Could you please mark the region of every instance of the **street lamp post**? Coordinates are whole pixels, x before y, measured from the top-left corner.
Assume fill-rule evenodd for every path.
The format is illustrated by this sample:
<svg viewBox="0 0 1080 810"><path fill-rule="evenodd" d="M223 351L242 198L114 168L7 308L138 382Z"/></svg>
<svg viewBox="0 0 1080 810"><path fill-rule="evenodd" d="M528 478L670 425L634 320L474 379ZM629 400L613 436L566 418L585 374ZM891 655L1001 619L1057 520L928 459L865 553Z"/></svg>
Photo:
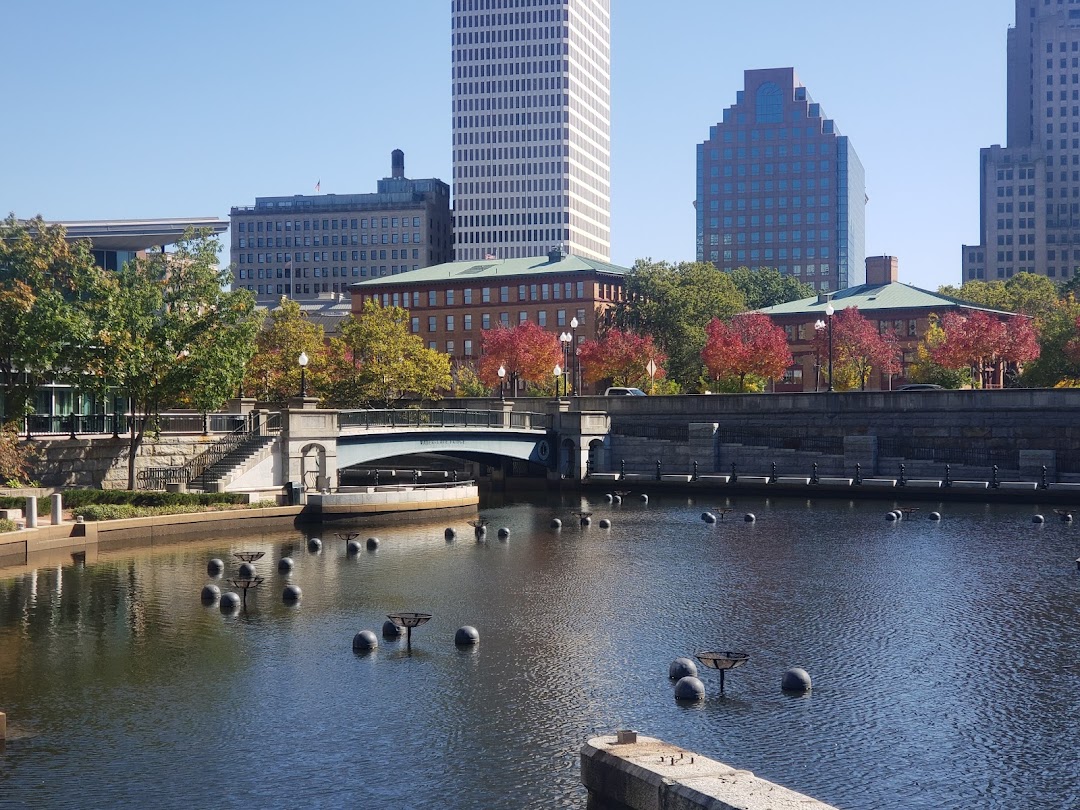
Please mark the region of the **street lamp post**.
<svg viewBox="0 0 1080 810"><path fill-rule="evenodd" d="M303 350L298 357L298 363L301 369L300 395L301 399L306 397L306 368L309 362L309 358Z"/></svg>
<svg viewBox="0 0 1080 810"><path fill-rule="evenodd" d="M500 401L505 401L505 384L506 370L504 366L500 365L497 372L499 379Z"/></svg>
<svg viewBox="0 0 1080 810"><path fill-rule="evenodd" d="M578 344L576 336L576 331L579 325L579 320L575 316L570 323L572 332L571 339L574 351L573 364L572 383L574 387L574 397L579 396L580 385L579 378Z"/></svg>
<svg viewBox="0 0 1080 810"><path fill-rule="evenodd" d="M833 391L833 313L837 311L833 307L833 302L829 301L825 306L825 316L828 320L828 390Z"/></svg>
<svg viewBox="0 0 1080 810"><path fill-rule="evenodd" d="M568 393L569 383L570 385L569 375L570 367L569 352L569 348L573 338L569 332L564 331L560 334L559 339L562 348L563 356L563 366L564 372L567 376L564 380L564 393ZM575 394L577 393L576 384L575 382Z"/></svg>
<svg viewBox="0 0 1080 810"><path fill-rule="evenodd" d="M563 370L560 364L557 363L554 367L553 371L555 382L555 392L557 400L560 396L559 385L560 377L562 376Z"/></svg>
<svg viewBox="0 0 1080 810"><path fill-rule="evenodd" d="M815 392L820 391L820 377L821 359L820 338L814 342L817 344L815 351ZM818 319L814 325L817 335L820 336L826 328L826 324L824 320Z"/></svg>

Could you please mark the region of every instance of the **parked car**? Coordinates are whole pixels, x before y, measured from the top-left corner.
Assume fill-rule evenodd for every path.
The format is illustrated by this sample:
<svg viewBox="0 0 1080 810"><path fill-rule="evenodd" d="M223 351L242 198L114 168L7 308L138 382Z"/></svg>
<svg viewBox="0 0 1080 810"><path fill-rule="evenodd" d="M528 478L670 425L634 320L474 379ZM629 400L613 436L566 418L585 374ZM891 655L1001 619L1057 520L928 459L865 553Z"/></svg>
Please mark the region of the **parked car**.
<svg viewBox="0 0 1080 810"><path fill-rule="evenodd" d="M907 384L896 389L899 391L918 391L945 390L942 386L935 384Z"/></svg>
<svg viewBox="0 0 1080 810"><path fill-rule="evenodd" d="M605 392L605 396L646 396L645 392L638 388L630 387L608 387Z"/></svg>

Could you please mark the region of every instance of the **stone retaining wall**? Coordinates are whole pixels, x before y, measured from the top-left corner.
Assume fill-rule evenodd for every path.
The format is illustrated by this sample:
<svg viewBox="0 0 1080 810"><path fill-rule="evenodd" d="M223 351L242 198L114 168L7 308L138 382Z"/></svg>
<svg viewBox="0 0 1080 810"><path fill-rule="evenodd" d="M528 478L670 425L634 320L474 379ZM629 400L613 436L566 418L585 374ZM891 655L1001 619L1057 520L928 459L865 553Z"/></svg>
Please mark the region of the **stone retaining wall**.
<svg viewBox="0 0 1080 810"><path fill-rule="evenodd" d="M39 454L39 462L34 465L33 475L44 487L77 488L124 489L128 483L128 439L105 437L72 439L51 437L34 437L33 443ZM193 434L162 436L156 439L148 438L140 446L135 465L136 473L149 467L181 466L208 448L220 436Z"/></svg>

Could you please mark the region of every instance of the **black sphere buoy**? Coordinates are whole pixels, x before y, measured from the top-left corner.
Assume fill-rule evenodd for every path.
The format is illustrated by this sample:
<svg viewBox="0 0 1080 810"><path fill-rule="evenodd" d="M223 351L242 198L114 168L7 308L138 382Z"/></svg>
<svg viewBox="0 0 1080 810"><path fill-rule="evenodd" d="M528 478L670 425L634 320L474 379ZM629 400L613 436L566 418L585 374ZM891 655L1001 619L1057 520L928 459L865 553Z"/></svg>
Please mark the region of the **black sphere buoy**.
<svg viewBox="0 0 1080 810"><path fill-rule="evenodd" d="M929 519L932 521L940 521L942 518L940 513L935 511L929 514Z"/></svg>
<svg viewBox="0 0 1080 810"><path fill-rule="evenodd" d="M890 511L885 514L885 519L889 522L893 522L897 520L897 516L894 511Z"/></svg>
<svg viewBox="0 0 1080 810"><path fill-rule="evenodd" d="M695 663L691 659L684 657L680 657L673 660L669 666L668 678L677 681L685 677L697 677L697 668Z"/></svg>
<svg viewBox="0 0 1080 810"><path fill-rule="evenodd" d="M509 538L510 534L510 530L506 527L501 527L498 531L498 537L501 539L505 539Z"/></svg>
<svg viewBox="0 0 1080 810"><path fill-rule="evenodd" d="M612 526L610 520L606 519L600 519L598 523L599 528L604 529L608 529Z"/></svg>
<svg viewBox="0 0 1080 810"><path fill-rule="evenodd" d="M370 551L376 550L379 547L380 543L379 539L375 537L369 537L366 541L366 548Z"/></svg>
<svg viewBox="0 0 1080 810"><path fill-rule="evenodd" d="M708 524L714 524L717 520L716 516L709 512L703 512L701 515L701 520Z"/></svg>
<svg viewBox="0 0 1080 810"><path fill-rule="evenodd" d="M202 588L201 595L201 599L202 603L208 605L213 603L220 597L221 593L219 587L213 584L207 584Z"/></svg>
<svg viewBox="0 0 1080 810"><path fill-rule="evenodd" d="M687 676L678 680L675 686L675 697L677 701L692 702L696 702L702 700L705 694L704 686L701 680L693 676Z"/></svg>
<svg viewBox="0 0 1080 810"><path fill-rule="evenodd" d="M1062 522L1069 523L1073 522L1073 515L1070 513L1065 513L1061 515Z"/></svg>
<svg viewBox="0 0 1080 810"><path fill-rule="evenodd" d="M224 563L221 559L214 558L210 560L207 565L207 573L211 576L219 576L223 573L225 568Z"/></svg>
<svg viewBox="0 0 1080 810"><path fill-rule="evenodd" d="M358 541L354 540L348 541L346 549L349 556L356 556L360 552L362 547Z"/></svg>
<svg viewBox="0 0 1080 810"><path fill-rule="evenodd" d="M299 602L302 596L302 591L300 587L294 584L289 584L284 588L282 596L283 602L286 604L295 604Z"/></svg>
<svg viewBox="0 0 1080 810"><path fill-rule="evenodd" d="M1034 514L1032 520L1033 524L1044 524L1045 520L1044 516L1040 514Z"/></svg>
<svg viewBox="0 0 1080 810"><path fill-rule="evenodd" d="M611 503L613 502L614 498L614 496L610 493L604 495L604 497L606 502Z"/></svg>
<svg viewBox="0 0 1080 810"><path fill-rule="evenodd" d="M591 526L591 517L585 516L580 518L580 524L583 526Z"/></svg>
<svg viewBox="0 0 1080 810"><path fill-rule="evenodd" d="M241 599L239 595L233 592L227 592L221 595L219 606L222 613L229 613L239 609L241 603Z"/></svg>
<svg viewBox="0 0 1080 810"><path fill-rule="evenodd" d="M613 498L613 503L616 504L621 504L622 502L622 497L616 494Z"/></svg>
<svg viewBox="0 0 1080 810"><path fill-rule="evenodd" d="M640 501L643 503L648 503L649 501L649 497L648 495L644 493L640 495Z"/></svg>
<svg viewBox="0 0 1080 810"><path fill-rule="evenodd" d="M374 633L369 630L363 630L355 635L352 644L354 651L368 652L378 648L378 640Z"/></svg>
<svg viewBox="0 0 1080 810"><path fill-rule="evenodd" d="M756 516L752 513L747 513L744 517L744 522L749 523L754 523L756 520Z"/></svg>
<svg viewBox="0 0 1080 810"><path fill-rule="evenodd" d="M470 646L479 643L479 634L475 627L469 626L463 626L456 630L454 641L456 646Z"/></svg>
<svg viewBox="0 0 1080 810"><path fill-rule="evenodd" d="M254 579L256 575L255 567L251 563L243 562L238 569L238 578L243 579Z"/></svg>
<svg viewBox="0 0 1080 810"><path fill-rule="evenodd" d="M283 557L278 562L277 568L280 573L287 573L292 571L294 567L294 561L289 557Z"/></svg>
<svg viewBox="0 0 1080 810"><path fill-rule="evenodd" d="M391 640L399 639L404 633L403 628L389 620L385 620L382 626L382 634L384 639Z"/></svg>
<svg viewBox="0 0 1080 810"><path fill-rule="evenodd" d="M804 693L810 691L812 687L811 677L804 669L795 667L785 670L782 678L781 689L786 692L793 692Z"/></svg>
<svg viewBox="0 0 1080 810"><path fill-rule="evenodd" d="M553 529L560 529L562 526L562 521L557 518L551 520L550 527Z"/></svg>
<svg viewBox="0 0 1080 810"><path fill-rule="evenodd" d="M456 538L456 532L453 528L447 527L444 532L444 538L449 541Z"/></svg>
<svg viewBox="0 0 1080 810"><path fill-rule="evenodd" d="M318 538L310 538L307 543L307 547L308 551L314 553L320 551L322 546L322 541Z"/></svg>

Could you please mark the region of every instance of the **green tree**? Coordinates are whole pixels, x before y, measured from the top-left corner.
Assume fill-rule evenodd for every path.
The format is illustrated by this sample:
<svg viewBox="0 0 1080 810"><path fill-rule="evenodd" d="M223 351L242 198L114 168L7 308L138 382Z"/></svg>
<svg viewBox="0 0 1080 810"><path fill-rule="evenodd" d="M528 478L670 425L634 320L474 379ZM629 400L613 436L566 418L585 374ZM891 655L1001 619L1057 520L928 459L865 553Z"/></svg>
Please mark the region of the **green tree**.
<svg viewBox="0 0 1080 810"><path fill-rule="evenodd" d="M90 344L92 331L89 313L93 301L105 291L104 272L95 265L86 243L69 244L62 227L47 225L40 216L26 223L18 221L12 213L0 225L0 395L0 422L19 419L28 412L34 392L44 383L53 379L76 382L88 371L85 364L94 362L94 357L84 351Z"/></svg>
<svg viewBox="0 0 1080 810"><path fill-rule="evenodd" d="M1080 385L1080 362L1066 350L1069 343L1077 337L1076 323L1080 315L1080 303L1071 294L1067 294L1050 313L1038 320L1039 343L1041 351L1039 357L1025 365L1021 377L1024 386L1041 387L1075 386Z"/></svg>
<svg viewBox="0 0 1080 810"><path fill-rule="evenodd" d="M705 326L715 317L727 320L746 309L746 297L736 286L731 275L708 263L670 263L639 260L626 280L626 300L617 307L616 321L620 327L653 336L658 346L668 357L667 369L668 377L687 390L701 390L706 374L700 354L706 342Z"/></svg>
<svg viewBox="0 0 1080 810"><path fill-rule="evenodd" d="M331 339L327 399L336 407L361 407L373 405L388 408L410 395L420 399L431 399L452 386L449 357L442 353L426 348L419 336L409 333L409 312L399 307L382 307L373 300L367 300L359 317L351 316L342 322L340 338Z"/></svg>
<svg viewBox="0 0 1080 810"><path fill-rule="evenodd" d="M747 267L740 267L732 270L729 274L736 287L744 296L746 309L755 310L814 296L815 289L792 276L784 275L774 268L761 268L753 270Z"/></svg>
<svg viewBox="0 0 1080 810"><path fill-rule="evenodd" d="M306 372L306 382L311 392L317 393L325 391L330 383L327 377L328 355L323 327L310 321L298 302L283 297L279 306L270 311L256 339L256 352L247 366L243 386L245 391L272 402L283 403L300 392L301 374L298 359L302 352L307 354L309 362Z"/></svg>
<svg viewBox="0 0 1080 810"><path fill-rule="evenodd" d="M916 383L924 383L940 385L953 390L971 385L970 369L949 369L934 361L932 355L945 343L945 334L936 315L931 315L927 330L915 351L915 361L908 367L907 374L909 381Z"/></svg>
<svg viewBox="0 0 1080 810"><path fill-rule="evenodd" d="M239 388L246 365L253 353L259 322L252 295L246 290L226 291L231 279L228 269L219 269L217 262L220 245L214 236L189 231L177 244L173 253L154 253L127 263L116 273L107 275L108 297L96 310L97 333L91 348L104 373L87 378L87 384L103 391L118 392L128 400L133 417L129 435L128 488L135 487L134 460L147 430L163 408L184 404L206 412L218 409Z"/></svg>
<svg viewBox="0 0 1080 810"><path fill-rule="evenodd" d="M452 370L453 384L452 389L455 397L488 397L491 392L489 387L479 378L474 364L465 362L457 364Z"/></svg>
<svg viewBox="0 0 1080 810"><path fill-rule="evenodd" d="M939 293L984 307L1004 311L1021 313L1037 318L1045 316L1052 312L1060 299L1060 288L1046 276L1023 272L1005 280L984 281L976 280L966 282L961 287L945 286L939 288Z"/></svg>

